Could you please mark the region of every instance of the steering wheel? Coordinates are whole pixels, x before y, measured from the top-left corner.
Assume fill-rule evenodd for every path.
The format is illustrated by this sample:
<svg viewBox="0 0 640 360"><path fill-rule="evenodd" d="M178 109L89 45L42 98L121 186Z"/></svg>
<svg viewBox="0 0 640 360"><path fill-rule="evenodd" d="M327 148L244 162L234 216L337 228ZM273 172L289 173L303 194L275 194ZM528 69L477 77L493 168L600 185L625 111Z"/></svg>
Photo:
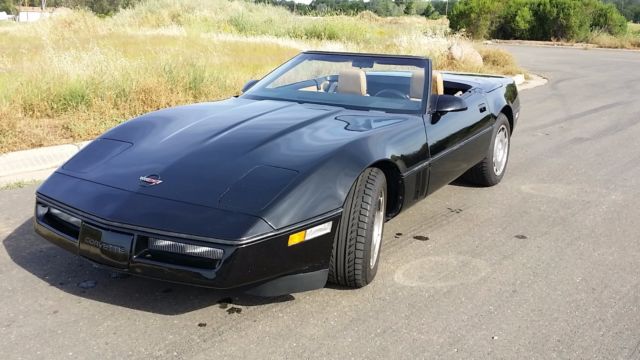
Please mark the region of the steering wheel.
<svg viewBox="0 0 640 360"><path fill-rule="evenodd" d="M392 89L383 89L375 94L374 96L377 97L398 98L405 99L409 99L409 96L398 90Z"/></svg>

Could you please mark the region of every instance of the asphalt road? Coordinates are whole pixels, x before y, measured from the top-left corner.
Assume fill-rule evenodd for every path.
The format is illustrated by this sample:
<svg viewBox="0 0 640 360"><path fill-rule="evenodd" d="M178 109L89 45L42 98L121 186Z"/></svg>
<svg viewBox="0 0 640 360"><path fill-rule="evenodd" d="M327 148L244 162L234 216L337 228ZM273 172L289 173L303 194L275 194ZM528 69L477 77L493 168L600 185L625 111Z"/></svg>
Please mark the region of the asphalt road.
<svg viewBox="0 0 640 360"><path fill-rule="evenodd" d="M131 277L114 277L34 236L31 225L34 187L0 191L0 358L26 358L162 358L380 358L403 359L428 358L485 358L540 359L563 358L640 359L640 52L514 47L509 48L524 67L551 78L548 85L522 93L522 116L514 135L509 170L502 184L490 189L451 185L387 224L378 277L372 285L360 290L330 288L268 300L237 296L229 305L228 294Z"/></svg>

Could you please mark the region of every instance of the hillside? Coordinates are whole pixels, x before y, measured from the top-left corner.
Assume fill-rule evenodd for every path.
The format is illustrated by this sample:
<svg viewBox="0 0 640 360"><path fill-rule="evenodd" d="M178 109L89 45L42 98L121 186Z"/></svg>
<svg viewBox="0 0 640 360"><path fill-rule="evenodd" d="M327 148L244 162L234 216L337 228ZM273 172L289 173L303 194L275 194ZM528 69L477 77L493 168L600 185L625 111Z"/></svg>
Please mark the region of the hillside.
<svg viewBox="0 0 640 360"><path fill-rule="evenodd" d="M496 50L481 50L485 61L483 66L453 60L446 49L453 43L465 44L465 40L448 34L447 22L429 21L421 17L380 18L366 11L355 17L341 16L317 17L297 16L283 8L237 1L215 0L152 0L120 12L111 17L100 18L87 11L68 10L49 20L30 24L5 24L0 27L0 121L0 153L15 150L93 138L118 123L142 113L179 104L219 99L237 94L246 80L260 77L277 65L304 49L323 49L428 55L433 58L437 67L442 69L510 74L520 71L509 54Z"/></svg>

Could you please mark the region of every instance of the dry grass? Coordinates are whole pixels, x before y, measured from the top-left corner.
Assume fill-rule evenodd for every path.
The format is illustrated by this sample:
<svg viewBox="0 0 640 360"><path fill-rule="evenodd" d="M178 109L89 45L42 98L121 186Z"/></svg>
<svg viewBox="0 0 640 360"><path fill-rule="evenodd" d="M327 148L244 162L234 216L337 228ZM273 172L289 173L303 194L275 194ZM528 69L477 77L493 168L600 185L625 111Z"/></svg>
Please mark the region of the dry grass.
<svg viewBox="0 0 640 360"><path fill-rule="evenodd" d="M11 183L10 183L0 186L0 191L6 190L10 190L21 189L30 186L38 184L42 182L41 180L32 180L30 181L19 181Z"/></svg>
<svg viewBox="0 0 640 360"><path fill-rule="evenodd" d="M630 23L629 22L627 34L616 36L601 32L593 32L589 40L589 43L594 44L600 47L607 48L640 49L640 24Z"/></svg>
<svg viewBox="0 0 640 360"><path fill-rule="evenodd" d="M640 35L635 35L629 34L622 36L614 36L607 34L601 33L593 34L589 40L589 43L596 45L603 48L622 49L636 49L640 48Z"/></svg>
<svg viewBox="0 0 640 360"><path fill-rule="evenodd" d="M238 1L210 0L150 0L134 10L123 11L111 18L101 19L87 12L75 11L35 24L16 24L0 27L0 106L0 153L11 151L93 138L116 124L142 113L179 104L220 99L236 94L246 80L263 76L269 70L304 49L345 50L426 55L433 58L438 68L451 70L498 73L522 72L508 54L494 49L481 51L487 63L486 67L476 68L452 60L446 53L451 42L466 40L448 35L448 23L441 21L430 21L420 18L380 18L368 12L352 18L343 16L317 18L296 16L283 9Z"/></svg>

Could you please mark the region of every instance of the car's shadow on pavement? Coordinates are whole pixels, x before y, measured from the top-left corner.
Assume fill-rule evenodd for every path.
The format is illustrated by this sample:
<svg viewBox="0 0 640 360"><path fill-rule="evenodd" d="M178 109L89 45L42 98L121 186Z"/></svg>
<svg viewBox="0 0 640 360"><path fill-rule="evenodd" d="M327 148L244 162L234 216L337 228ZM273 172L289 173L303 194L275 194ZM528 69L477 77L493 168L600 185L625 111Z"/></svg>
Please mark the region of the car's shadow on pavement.
<svg viewBox="0 0 640 360"><path fill-rule="evenodd" d="M273 303L290 301L295 298L290 295L272 298L262 298L236 293L169 283L115 273L105 268L101 268L50 243L36 234L33 229L32 218L19 226L3 240L3 244L10 258L18 265L51 286L70 294L92 300L137 310L167 315L177 315L207 307L214 306L231 313L239 310L233 305L246 306L255 306Z"/></svg>
<svg viewBox="0 0 640 360"><path fill-rule="evenodd" d="M483 188L487 186L483 186L476 184L472 183L465 179L459 178L448 184L451 186L469 188Z"/></svg>

